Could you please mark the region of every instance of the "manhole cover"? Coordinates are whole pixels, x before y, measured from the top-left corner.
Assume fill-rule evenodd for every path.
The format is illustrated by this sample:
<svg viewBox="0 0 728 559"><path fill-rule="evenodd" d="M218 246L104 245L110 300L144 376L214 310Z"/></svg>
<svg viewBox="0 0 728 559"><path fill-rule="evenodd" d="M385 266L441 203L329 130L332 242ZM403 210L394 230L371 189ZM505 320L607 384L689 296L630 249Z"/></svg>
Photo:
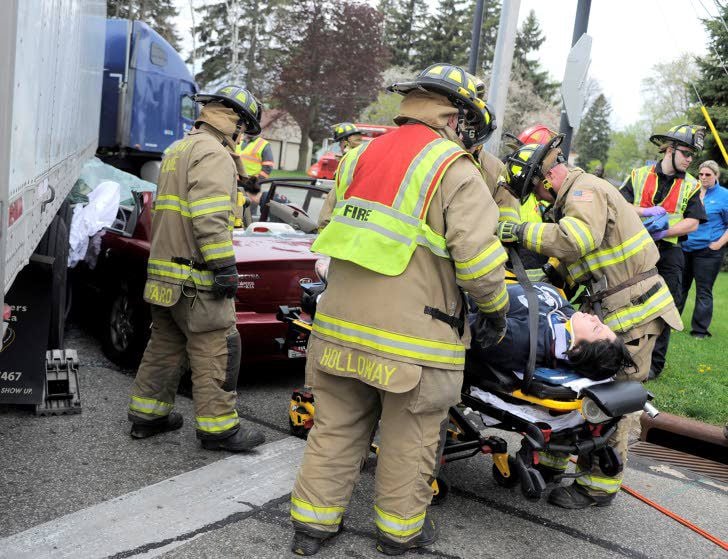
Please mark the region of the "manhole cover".
<svg viewBox="0 0 728 559"><path fill-rule="evenodd" d="M681 467L704 476L721 482L728 483L728 466L717 462L651 443L643 441L639 441L629 446L629 452L641 456L651 459L655 461Z"/></svg>

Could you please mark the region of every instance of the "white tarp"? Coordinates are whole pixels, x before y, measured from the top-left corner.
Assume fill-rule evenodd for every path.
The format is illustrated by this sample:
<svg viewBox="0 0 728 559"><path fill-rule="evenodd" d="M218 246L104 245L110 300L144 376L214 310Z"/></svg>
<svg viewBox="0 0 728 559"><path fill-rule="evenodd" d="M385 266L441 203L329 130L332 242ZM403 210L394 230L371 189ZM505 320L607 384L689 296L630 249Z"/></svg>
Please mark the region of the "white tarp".
<svg viewBox="0 0 728 559"><path fill-rule="evenodd" d="M90 238L105 227L111 226L118 213L120 198L120 183L105 180L88 193L89 203L83 206L75 205L71 226L69 244L70 242L68 267L73 267L86 257Z"/></svg>

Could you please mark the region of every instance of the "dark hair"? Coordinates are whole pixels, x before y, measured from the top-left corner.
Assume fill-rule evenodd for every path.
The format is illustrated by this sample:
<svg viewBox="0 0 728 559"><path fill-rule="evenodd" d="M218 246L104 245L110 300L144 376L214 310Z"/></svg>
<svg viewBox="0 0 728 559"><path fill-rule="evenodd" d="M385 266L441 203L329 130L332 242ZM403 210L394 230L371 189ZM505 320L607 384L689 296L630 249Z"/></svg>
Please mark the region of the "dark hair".
<svg viewBox="0 0 728 559"><path fill-rule="evenodd" d="M637 367L626 346L619 337L613 341L605 340L599 340L591 342L583 341L579 342L566 352L570 365L582 375L593 380L603 380L611 377L619 373L629 374L629 369L636 371Z"/></svg>

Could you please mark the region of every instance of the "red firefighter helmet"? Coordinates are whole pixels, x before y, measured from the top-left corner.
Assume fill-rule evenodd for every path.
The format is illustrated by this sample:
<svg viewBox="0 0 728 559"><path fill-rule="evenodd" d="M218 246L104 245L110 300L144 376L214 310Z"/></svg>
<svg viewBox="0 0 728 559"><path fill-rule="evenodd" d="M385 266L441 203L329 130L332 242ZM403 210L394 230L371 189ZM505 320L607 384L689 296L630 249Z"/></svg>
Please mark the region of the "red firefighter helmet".
<svg viewBox="0 0 728 559"><path fill-rule="evenodd" d="M520 133L517 138L521 143L522 145L531 144L546 144L558 134L556 132L550 129L546 125L540 124L535 125L527 128Z"/></svg>

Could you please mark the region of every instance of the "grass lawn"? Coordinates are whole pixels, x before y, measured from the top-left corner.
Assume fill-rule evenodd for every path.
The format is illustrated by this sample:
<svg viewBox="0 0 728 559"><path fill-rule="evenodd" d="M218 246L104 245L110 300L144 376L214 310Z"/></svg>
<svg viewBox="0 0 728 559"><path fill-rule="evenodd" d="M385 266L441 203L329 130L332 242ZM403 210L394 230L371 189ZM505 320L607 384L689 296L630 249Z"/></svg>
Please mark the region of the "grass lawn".
<svg viewBox="0 0 728 559"><path fill-rule="evenodd" d="M306 172L280 170L278 169L273 169L270 174L270 178L296 177L302 177L306 176Z"/></svg>
<svg viewBox="0 0 728 559"><path fill-rule="evenodd" d="M695 296L694 284L682 316L685 328L683 332L672 331L665 369L658 379L647 383L646 387L655 394L655 405L662 411L689 417L712 424L723 425L728 421L728 273L720 273L714 288L714 312L710 330L714 337L703 339L693 339L689 334Z"/></svg>

